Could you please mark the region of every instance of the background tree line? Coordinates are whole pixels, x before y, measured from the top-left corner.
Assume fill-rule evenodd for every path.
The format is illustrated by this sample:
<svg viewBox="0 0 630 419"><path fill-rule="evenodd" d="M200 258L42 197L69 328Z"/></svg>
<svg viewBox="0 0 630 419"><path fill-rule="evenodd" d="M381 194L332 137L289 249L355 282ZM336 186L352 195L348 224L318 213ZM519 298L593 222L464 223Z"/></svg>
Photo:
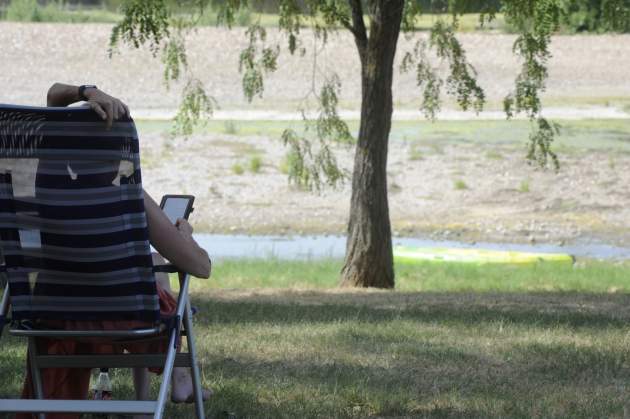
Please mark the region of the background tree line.
<svg viewBox="0 0 630 419"><path fill-rule="evenodd" d="M613 28L608 17L611 0L564 0L561 30L568 32L605 32L613 30L626 33L630 32L630 16L620 16L620 23ZM0 16L7 18L7 11L12 5L20 13L13 13L17 18L9 16L11 20L47 21L47 15L42 8L56 8L79 9L102 9L112 12L118 12L124 0L0 0ZM490 7L494 10L500 9L500 0L469 0L464 7L464 13L482 13ZM416 0L415 4L424 13L441 13L448 9L448 0ZM278 0L256 0L251 5L251 12L275 14L279 13ZM249 23L248 13L243 13L236 22L245 25ZM227 0L212 0L213 8L218 8L225 4ZM297 4L304 8L308 0L297 0ZM167 0L174 5L181 0ZM626 0L626 6L630 6L630 0ZM512 31L511 27L507 24L506 29Z"/></svg>

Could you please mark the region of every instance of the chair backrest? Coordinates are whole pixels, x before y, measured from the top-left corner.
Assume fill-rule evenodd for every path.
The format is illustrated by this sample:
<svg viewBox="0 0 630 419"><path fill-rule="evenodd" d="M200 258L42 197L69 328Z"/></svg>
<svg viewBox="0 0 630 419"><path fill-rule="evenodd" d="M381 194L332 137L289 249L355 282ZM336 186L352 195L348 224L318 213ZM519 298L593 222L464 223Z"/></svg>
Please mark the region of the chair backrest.
<svg viewBox="0 0 630 419"><path fill-rule="evenodd" d="M132 320L158 321L159 307L153 271L141 181L138 138L133 120L116 122L110 131L89 108L41 108L0 105L0 245L9 286L13 319Z"/></svg>

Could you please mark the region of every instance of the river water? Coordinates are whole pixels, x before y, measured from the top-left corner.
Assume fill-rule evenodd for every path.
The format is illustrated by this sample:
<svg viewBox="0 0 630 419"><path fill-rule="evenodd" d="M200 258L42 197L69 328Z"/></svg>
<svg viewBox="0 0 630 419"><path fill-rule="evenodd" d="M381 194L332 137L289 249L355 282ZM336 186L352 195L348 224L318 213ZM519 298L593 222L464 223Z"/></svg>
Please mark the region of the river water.
<svg viewBox="0 0 630 419"><path fill-rule="evenodd" d="M195 234L195 238L203 248L207 250L214 260L230 258L273 258L285 260L309 260L327 258L343 258L345 251L346 237L331 235L301 236L275 236L199 234ZM469 243L453 241L438 241L420 238L412 238L394 237L393 242L394 246L400 245L404 246L452 248L480 248L485 249L551 253L567 253L579 258L622 260L630 258L630 248L620 247L604 243L580 242L562 246L546 244L513 244L480 242L476 243Z"/></svg>

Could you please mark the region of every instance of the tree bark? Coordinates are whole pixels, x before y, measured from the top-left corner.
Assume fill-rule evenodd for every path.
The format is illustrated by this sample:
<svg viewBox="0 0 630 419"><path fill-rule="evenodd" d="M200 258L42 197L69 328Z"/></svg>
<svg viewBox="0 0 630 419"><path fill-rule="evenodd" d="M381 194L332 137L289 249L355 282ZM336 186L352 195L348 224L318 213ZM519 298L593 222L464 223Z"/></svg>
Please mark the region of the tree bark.
<svg viewBox="0 0 630 419"><path fill-rule="evenodd" d="M394 275L391 232L388 203L387 180L387 168L388 140L391 128L393 64L402 16L404 0L378 0L373 2L369 37L366 43L356 38L362 69L362 96L360 128L354 163L351 200L345 261L341 274L341 286L390 288L394 288Z"/></svg>

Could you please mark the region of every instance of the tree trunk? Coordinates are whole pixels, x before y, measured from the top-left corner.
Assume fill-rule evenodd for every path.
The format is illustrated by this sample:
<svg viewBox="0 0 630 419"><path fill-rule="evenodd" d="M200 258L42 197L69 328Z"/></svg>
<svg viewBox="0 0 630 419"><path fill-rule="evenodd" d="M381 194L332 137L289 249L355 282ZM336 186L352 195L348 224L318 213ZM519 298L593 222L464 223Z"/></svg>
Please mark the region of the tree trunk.
<svg viewBox="0 0 630 419"><path fill-rule="evenodd" d="M362 68L362 96L360 129L354 164L349 222L345 261L342 271L341 286L394 288L394 276L391 231L388 204L387 181L387 166L388 140L391 129L393 64L402 16L403 0L377 0L372 12L369 39L363 43L357 41Z"/></svg>

